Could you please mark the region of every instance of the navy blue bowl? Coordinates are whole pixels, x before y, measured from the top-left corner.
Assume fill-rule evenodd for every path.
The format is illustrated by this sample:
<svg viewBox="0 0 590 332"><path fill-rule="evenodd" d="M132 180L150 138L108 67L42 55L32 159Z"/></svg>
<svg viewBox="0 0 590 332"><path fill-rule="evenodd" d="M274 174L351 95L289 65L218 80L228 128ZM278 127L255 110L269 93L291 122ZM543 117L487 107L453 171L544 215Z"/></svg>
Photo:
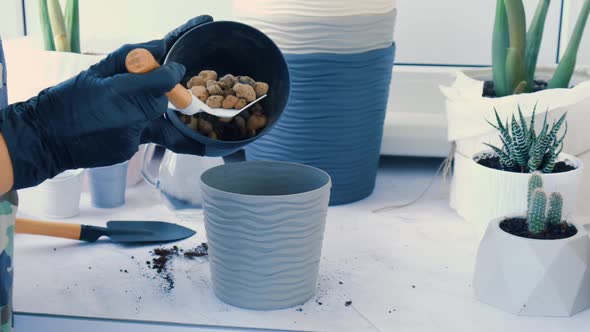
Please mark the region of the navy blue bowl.
<svg viewBox="0 0 590 332"><path fill-rule="evenodd" d="M187 127L179 118L175 111L169 110L166 115L176 128L182 132L187 138L205 146L203 155L210 156L223 156L231 154L268 133L280 117L288 102L290 89L290 77L287 65L282 53L274 42L262 32L250 26L236 22L220 21L206 24L196 27L189 31L179 38L170 50L164 62L176 62L184 65L188 69L182 82L183 86L193 76L197 75L201 70L211 69L222 75L229 73L236 75L247 75L258 81L267 82L269 86L269 94L261 103L268 116L268 124L264 130L255 137L240 141L224 141L211 139Z"/></svg>

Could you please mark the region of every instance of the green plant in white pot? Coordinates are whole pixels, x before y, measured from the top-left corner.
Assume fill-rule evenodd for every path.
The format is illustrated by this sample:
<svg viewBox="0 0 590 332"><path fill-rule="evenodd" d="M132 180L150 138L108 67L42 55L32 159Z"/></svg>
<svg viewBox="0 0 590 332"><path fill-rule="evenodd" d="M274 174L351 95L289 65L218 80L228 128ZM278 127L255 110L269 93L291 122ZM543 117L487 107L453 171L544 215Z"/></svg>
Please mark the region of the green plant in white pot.
<svg viewBox="0 0 590 332"><path fill-rule="evenodd" d="M577 202L580 181L583 175L583 164L581 160L562 152L565 144L568 127L565 113L551 124L545 112L543 122L536 119L536 111L533 107L531 119L527 121L522 110L519 107L516 113L503 120L497 111L493 121L488 121L488 126L495 130L501 144L483 143L487 148L481 150L465 163L456 163L456 172L462 172L466 177L453 181L453 193L462 199L454 204L459 207L458 211L465 218L479 223L485 227L489 221L499 216L515 214L527 207L527 200L524 192L530 173L538 172L550 190L564 193L567 198L564 202L564 211L568 214L574 213Z"/></svg>
<svg viewBox="0 0 590 332"><path fill-rule="evenodd" d="M537 60L542 40L545 22L551 0L540 0L534 17L527 32L526 25L525 9L522 0L497 0L496 14L493 37L492 50L493 90L494 96L500 97L527 92L537 91L545 87L550 89L559 88L568 88L575 66L579 47L590 10L590 1L586 0L577 21L567 48L551 78L546 82L541 82L542 87L535 87L535 73L537 69Z"/></svg>
<svg viewBox="0 0 590 332"><path fill-rule="evenodd" d="M577 19L565 51L558 65L551 67L537 66L537 59L542 41L545 22L550 6L550 0L539 0L537 9L527 29L523 0L497 0L496 16L492 42L492 67L487 69L467 70L458 73L455 83L449 87L440 87L447 99L446 106L447 110L448 138L453 144L454 149L452 153L455 165L451 194L450 204L460 215L468 219L473 219L473 215L466 211L472 206L477 204L477 197L465 197L464 193L474 190L471 179L474 171L473 157L486 148L486 142L499 146L502 142L491 127L482 119L494 118L494 109L503 120L509 118L521 106L524 119L528 121L532 116L535 109L538 116L547 113L548 121L556 121L563 113L568 112L570 138L564 143L564 150L584 161L590 157L590 133L586 128L590 119L590 72L582 68L576 68L577 55L590 10L590 0L585 0ZM590 195L590 176L582 178L582 186ZM590 213L590 206L580 206Z"/></svg>
<svg viewBox="0 0 590 332"><path fill-rule="evenodd" d="M484 237L480 244L477 256L473 283L476 299L513 314L531 316L570 316L590 307L590 238L582 225L569 221L567 215L562 210L564 196L558 192L549 193L544 190L544 182L540 173L529 176L529 183L522 189L527 189L522 198L528 201L527 208L517 213L496 218L490 222Z"/></svg>

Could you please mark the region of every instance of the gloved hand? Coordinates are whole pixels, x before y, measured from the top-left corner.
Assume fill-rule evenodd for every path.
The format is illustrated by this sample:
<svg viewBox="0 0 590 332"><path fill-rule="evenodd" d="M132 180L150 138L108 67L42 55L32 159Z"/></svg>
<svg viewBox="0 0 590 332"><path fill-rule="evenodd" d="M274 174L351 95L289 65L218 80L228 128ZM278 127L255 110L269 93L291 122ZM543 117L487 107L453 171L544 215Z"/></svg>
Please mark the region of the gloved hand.
<svg viewBox="0 0 590 332"><path fill-rule="evenodd" d="M188 138L179 131L170 121L163 117L158 117L150 122L150 124L142 134L141 143L155 143L161 145L174 152L183 154L204 155L204 146L199 144L193 140ZM197 26L214 21L210 16L201 16L190 20L184 25L169 33L164 39L166 45L166 49L169 50L179 37L188 31ZM164 57L159 58L155 53L154 56L159 63L163 63Z"/></svg>
<svg viewBox="0 0 590 332"><path fill-rule="evenodd" d="M6 142L13 167L14 181L13 190L36 185L68 169L100 167L119 163L129 159L138 149L139 144L151 138L147 135L142 135L147 127L156 127L160 121L156 121L167 109L168 102L164 94L175 86L184 77L185 69L181 64L169 63L152 72L144 74L126 74L125 58L129 51L139 47L148 49L161 62L169 48L181 34L195 26L213 20L208 15L193 19L162 39L143 44L123 46L102 61L76 76L56 86L47 89L28 101L11 105L0 112L0 130ZM167 132L165 138L154 136L154 142L177 142L181 139Z"/></svg>

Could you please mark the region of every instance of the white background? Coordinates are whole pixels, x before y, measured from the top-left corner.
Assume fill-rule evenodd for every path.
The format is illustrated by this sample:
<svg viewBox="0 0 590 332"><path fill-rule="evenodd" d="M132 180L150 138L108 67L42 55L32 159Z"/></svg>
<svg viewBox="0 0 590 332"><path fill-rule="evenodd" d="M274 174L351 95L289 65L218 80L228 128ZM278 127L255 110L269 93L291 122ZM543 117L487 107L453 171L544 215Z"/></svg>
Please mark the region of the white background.
<svg viewBox="0 0 590 332"><path fill-rule="evenodd" d="M398 46L397 63L405 64L486 65L490 64L490 42L494 16L495 0L449 0L445 1L425 0L398 0L399 12L396 30L396 39ZM188 0L82 0L80 4L82 45L84 49L94 51L107 51L115 45L127 42L135 42L156 38L192 17L204 13L211 14L218 20L231 18L231 0L200 1ZM562 40L561 47L565 49L570 31L574 24L583 0L553 0L550 7L539 61L542 65L555 63L558 52L558 43L560 32L560 22L563 18ZM0 34L4 39L24 34L21 6L21 0L0 0ZM29 35L39 35L37 1L25 0L26 24ZM590 62L590 37L584 36L579 58L581 62ZM538 0L525 0L529 20L536 7Z"/></svg>

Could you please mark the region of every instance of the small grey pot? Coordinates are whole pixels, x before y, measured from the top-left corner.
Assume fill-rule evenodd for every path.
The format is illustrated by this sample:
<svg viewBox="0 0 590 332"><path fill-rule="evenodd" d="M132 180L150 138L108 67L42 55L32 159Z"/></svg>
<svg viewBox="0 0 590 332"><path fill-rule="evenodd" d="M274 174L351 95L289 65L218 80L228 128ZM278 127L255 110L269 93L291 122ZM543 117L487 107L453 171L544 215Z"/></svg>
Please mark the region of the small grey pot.
<svg viewBox="0 0 590 332"><path fill-rule="evenodd" d="M239 307L258 310L271 310L287 308L302 304L315 295L325 223L330 196L331 181L328 174L316 168L299 164L261 161L232 163L212 168L202 174L201 183L212 283L215 294L224 302Z"/></svg>

